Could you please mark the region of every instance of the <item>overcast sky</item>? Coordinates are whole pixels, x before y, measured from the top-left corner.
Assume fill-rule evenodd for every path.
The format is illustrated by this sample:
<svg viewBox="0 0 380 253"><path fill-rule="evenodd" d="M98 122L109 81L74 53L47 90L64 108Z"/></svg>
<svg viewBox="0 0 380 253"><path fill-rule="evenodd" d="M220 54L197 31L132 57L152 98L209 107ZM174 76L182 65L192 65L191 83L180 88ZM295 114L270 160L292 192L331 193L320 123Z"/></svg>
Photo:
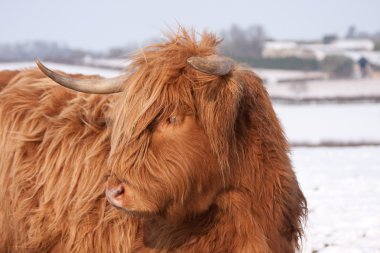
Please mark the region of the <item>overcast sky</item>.
<svg viewBox="0 0 380 253"><path fill-rule="evenodd" d="M177 23L187 27L191 26L200 31L206 28L217 33L228 28L234 23L244 28L257 24L262 25L271 37L279 39L312 39L319 38L324 34L333 34L344 35L350 25L355 25L360 30L371 32L380 31L380 0L263 0L259 1L253 0L240 1L236 0L190 0L184 1L176 0L140 0L136 1L120 0L0 0L0 43L29 41L34 40L45 40L61 42L69 46L85 49L103 50L113 46L122 46L133 42L142 43L150 38L160 36L162 30L167 30L167 27L176 27Z"/></svg>

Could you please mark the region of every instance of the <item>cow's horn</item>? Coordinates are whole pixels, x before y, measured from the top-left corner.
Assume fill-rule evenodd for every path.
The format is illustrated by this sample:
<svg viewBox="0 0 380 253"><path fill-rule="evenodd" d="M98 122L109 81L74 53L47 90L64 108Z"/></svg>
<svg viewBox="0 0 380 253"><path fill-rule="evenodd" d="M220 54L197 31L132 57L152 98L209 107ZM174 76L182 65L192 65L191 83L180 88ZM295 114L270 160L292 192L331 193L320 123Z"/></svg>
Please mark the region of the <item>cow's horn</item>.
<svg viewBox="0 0 380 253"><path fill-rule="evenodd" d="M67 75L55 72L44 66L37 58L36 63L39 68L43 73L54 81L63 86L77 91L94 94L107 94L121 92L122 90L123 78L122 76L114 77L115 78L91 79L88 78L84 79L71 77Z"/></svg>
<svg viewBox="0 0 380 253"><path fill-rule="evenodd" d="M202 72L210 74L217 75L221 76L229 74L232 69L234 64L233 60L229 58L216 55L210 55L212 56L199 57L193 56L195 57L188 57L187 61L192 67Z"/></svg>

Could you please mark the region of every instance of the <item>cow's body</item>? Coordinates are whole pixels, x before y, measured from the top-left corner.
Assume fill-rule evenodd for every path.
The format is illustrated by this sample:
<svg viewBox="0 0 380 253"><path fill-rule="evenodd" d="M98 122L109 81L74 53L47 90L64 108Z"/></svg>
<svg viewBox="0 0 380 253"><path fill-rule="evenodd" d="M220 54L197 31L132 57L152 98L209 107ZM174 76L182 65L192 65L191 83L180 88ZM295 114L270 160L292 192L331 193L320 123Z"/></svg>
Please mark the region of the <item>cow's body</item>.
<svg viewBox="0 0 380 253"><path fill-rule="evenodd" d="M75 92L59 86L36 69L10 73L0 72L0 188L0 252L242 252L295 252L302 231L300 222L305 213L305 201L294 174L287 153L287 144L261 81L251 72L243 69L230 76L232 81L222 79L226 86L219 98L198 88L188 93L183 87L178 87L180 105L185 104L187 95L194 100L196 117L184 115L183 129L171 130L151 120L143 132L136 134L139 124L143 124L150 110L154 111L160 98L152 102L152 109L146 110L144 116L138 115L138 108L146 108L150 97L145 100L139 97L139 89L146 89L149 78L142 85L131 79L131 89L136 89L133 97L129 98L131 91L107 95L91 95ZM108 203L104 195L105 188L124 180L131 182L131 193L140 187L145 188L128 199L126 203L122 201L119 207L128 211L116 209ZM203 82L212 84L221 78L209 78L207 74L199 73L182 63L172 62L179 70L173 85L185 83L189 76L196 75L191 84ZM178 62L190 56L214 53L214 48L206 42L202 45L197 46L186 37ZM185 169L168 157L173 153L180 157L179 161L190 164ZM149 170L155 164L166 164L158 174ZM205 124L205 115L213 118L214 130ZM149 63L149 52L136 60L136 66L140 66L143 58ZM234 120L233 131L219 133ZM124 130L127 121L136 126L131 130ZM165 90L162 94L172 99L174 92ZM224 98L231 99L219 104L211 101ZM231 135L228 148L222 139ZM239 93L239 103L229 101ZM225 105L223 112L220 117L215 112ZM135 122L128 120L134 115L141 120ZM238 91L232 87L240 81ZM232 118L228 121L223 118L232 114ZM187 79L179 76L186 71ZM134 157L145 159L131 162ZM163 50L167 44L163 44L158 51ZM161 194L160 183L165 186ZM150 96L147 90L142 96ZM138 75L138 70L130 75ZM129 105L135 110L127 110Z"/></svg>
<svg viewBox="0 0 380 253"><path fill-rule="evenodd" d="M28 248L35 249L31 252L44 252L61 240L72 247L66 252L95 252L111 252L112 247L96 244L113 234L111 225L96 224L108 218L111 224L118 213L109 209L103 196L106 172L106 162L109 151L109 132L106 126L106 113L111 96L100 96L77 93L56 85L38 70L21 71L3 90L0 95L0 104L1 118L0 122L2 151L0 155L1 179L0 248L2 252L20 252L28 252Z"/></svg>

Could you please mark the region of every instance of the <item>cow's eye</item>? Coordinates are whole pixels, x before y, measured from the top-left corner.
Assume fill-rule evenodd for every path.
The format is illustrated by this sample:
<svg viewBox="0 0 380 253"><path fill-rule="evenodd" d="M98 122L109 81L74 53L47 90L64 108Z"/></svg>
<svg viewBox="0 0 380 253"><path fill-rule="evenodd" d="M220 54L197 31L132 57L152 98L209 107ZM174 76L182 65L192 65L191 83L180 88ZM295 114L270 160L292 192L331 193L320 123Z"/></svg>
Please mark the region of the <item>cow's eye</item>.
<svg viewBox="0 0 380 253"><path fill-rule="evenodd" d="M177 117L175 116L170 116L168 119L168 124L176 124L177 122Z"/></svg>

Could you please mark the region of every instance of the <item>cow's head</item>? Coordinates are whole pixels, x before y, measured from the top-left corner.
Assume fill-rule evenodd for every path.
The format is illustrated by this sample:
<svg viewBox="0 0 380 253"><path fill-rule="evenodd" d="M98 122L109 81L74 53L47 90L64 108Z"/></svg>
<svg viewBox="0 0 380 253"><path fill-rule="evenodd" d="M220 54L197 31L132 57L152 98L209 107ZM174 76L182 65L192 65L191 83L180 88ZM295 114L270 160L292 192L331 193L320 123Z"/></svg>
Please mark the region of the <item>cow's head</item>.
<svg viewBox="0 0 380 253"><path fill-rule="evenodd" d="M91 80L75 79L50 71L40 64L40 68L55 81L70 88L89 93L109 93L120 92L113 107L113 116L112 123L109 127L111 132L111 149L109 164L111 173L106 190L107 199L114 206L131 214L138 215L160 215L166 218L173 219L201 213L213 206L219 194L232 186L232 179L235 173L232 169L239 159L238 153L239 139L243 139L244 131L237 125L245 118L242 103L245 86L246 71L238 68L232 60L216 55L215 47L219 42L213 35L206 33L198 43L195 39L195 35L190 35L184 31L180 35L176 35L166 43L150 46L135 56L125 75L113 79ZM249 78L258 79L251 73Z"/></svg>

